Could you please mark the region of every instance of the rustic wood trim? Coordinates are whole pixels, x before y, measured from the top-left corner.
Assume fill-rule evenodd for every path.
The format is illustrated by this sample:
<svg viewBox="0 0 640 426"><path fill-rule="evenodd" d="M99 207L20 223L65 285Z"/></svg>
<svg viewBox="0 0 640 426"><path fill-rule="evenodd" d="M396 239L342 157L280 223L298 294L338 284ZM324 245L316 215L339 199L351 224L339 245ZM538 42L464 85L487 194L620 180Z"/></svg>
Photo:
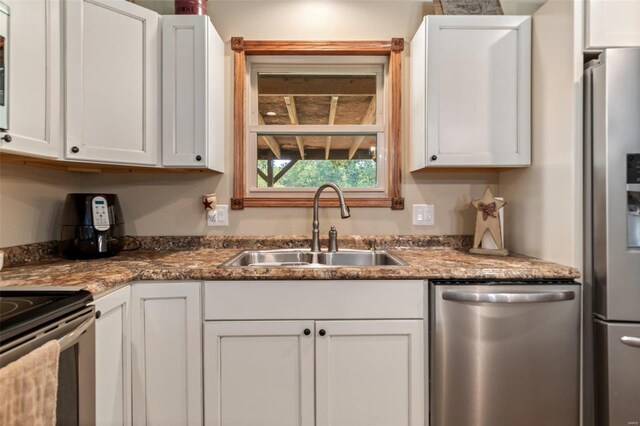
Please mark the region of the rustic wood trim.
<svg viewBox="0 0 640 426"><path fill-rule="evenodd" d="M23 155L2 152L0 155L0 163L5 164L13 164L43 168L75 172L94 173L161 173L165 174L174 173L180 174L193 173L217 174L218 172L209 169L197 168L175 168L151 166L120 165L112 164L101 164L86 162L81 162L31 157Z"/></svg>
<svg viewBox="0 0 640 426"><path fill-rule="evenodd" d="M313 196L302 198L256 198L258 197L242 199L244 207L313 207ZM393 203L392 199L387 197L383 198L353 198L345 197L345 201L349 207L380 207L391 208ZM340 207L337 198L321 198L319 205L323 207Z"/></svg>
<svg viewBox="0 0 640 426"><path fill-rule="evenodd" d="M231 49L235 52L242 52L244 49L244 41L243 37L232 37L231 40Z"/></svg>
<svg viewBox="0 0 640 426"><path fill-rule="evenodd" d="M246 55L384 55L389 57L390 103L388 149L389 163L387 196L379 198L347 198L348 205L355 207L383 207L399 210L404 209L404 200L401 194L401 127L402 53L404 49L404 38L395 38L389 41L279 41L245 40L241 37L233 37L231 42L234 53L234 175L233 196L231 200L231 210L240 210L246 207L312 207L313 197L296 198L290 197L267 198L259 197L248 197L246 191L245 158L245 107ZM337 200L321 199L321 205L337 206Z"/></svg>
<svg viewBox="0 0 640 426"><path fill-rule="evenodd" d="M392 38L391 45L391 51L394 52L402 52L404 49L404 39L402 38Z"/></svg>
<svg viewBox="0 0 640 426"><path fill-rule="evenodd" d="M245 75L246 59L244 50L234 50L234 159L233 182L233 191L234 195L231 205L232 210L237 210L245 208L241 200L245 195L246 182L245 165ZM235 38L236 40L242 38Z"/></svg>
<svg viewBox="0 0 640 426"><path fill-rule="evenodd" d="M244 40L243 47L246 55L252 55L388 55L392 49L392 41L283 41L261 40Z"/></svg>
<svg viewBox="0 0 640 426"><path fill-rule="evenodd" d="M389 69L391 90L390 91L390 100L389 149L389 173L388 182L389 194L391 198L398 201L394 202L392 206L393 210L403 210L404 204L401 194L401 152L402 146L401 133L402 119L401 121L402 101L402 70L401 66L402 60L402 50L395 50L390 53Z"/></svg>

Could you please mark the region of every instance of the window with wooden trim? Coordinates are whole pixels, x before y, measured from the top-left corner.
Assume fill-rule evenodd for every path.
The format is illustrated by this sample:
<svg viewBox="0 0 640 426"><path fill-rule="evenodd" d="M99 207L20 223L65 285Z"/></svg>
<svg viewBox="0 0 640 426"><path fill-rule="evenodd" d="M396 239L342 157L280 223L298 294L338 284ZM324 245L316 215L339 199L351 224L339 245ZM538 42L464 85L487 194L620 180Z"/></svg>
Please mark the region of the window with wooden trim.
<svg viewBox="0 0 640 426"><path fill-rule="evenodd" d="M248 207L311 206L315 188L329 181L342 187L350 206L404 208L400 191L400 61L403 44L401 38L388 42L293 42L247 41L233 37L234 62L234 185L233 210ZM331 206L336 201L328 197L320 202Z"/></svg>

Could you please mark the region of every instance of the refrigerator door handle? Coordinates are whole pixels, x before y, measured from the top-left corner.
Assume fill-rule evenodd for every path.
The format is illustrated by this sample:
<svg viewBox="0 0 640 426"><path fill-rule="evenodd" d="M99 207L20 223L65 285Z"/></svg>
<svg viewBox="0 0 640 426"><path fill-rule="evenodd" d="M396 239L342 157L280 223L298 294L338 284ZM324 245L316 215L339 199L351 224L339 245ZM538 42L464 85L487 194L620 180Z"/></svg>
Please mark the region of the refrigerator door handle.
<svg viewBox="0 0 640 426"><path fill-rule="evenodd" d="M442 293L442 298L449 301L479 303L535 303L552 302L572 300L575 298L575 291L565 291L534 293L510 293L506 292L494 293L479 293L459 291L451 291L447 290Z"/></svg>
<svg viewBox="0 0 640 426"><path fill-rule="evenodd" d="M640 337L624 336L620 338L621 342L629 346L636 347L640 348Z"/></svg>

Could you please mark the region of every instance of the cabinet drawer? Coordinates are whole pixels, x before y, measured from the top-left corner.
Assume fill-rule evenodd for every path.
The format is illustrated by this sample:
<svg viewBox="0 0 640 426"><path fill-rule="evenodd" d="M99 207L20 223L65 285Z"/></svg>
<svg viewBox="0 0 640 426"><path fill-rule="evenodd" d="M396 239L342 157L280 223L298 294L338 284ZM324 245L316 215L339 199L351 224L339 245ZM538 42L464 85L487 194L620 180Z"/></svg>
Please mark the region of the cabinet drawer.
<svg viewBox="0 0 640 426"><path fill-rule="evenodd" d="M373 319L377 318L398 319L424 318L424 303L423 280L375 281L360 281L356 280L334 281L299 281L232 281L204 282L204 320L240 319L244 320L265 319Z"/></svg>

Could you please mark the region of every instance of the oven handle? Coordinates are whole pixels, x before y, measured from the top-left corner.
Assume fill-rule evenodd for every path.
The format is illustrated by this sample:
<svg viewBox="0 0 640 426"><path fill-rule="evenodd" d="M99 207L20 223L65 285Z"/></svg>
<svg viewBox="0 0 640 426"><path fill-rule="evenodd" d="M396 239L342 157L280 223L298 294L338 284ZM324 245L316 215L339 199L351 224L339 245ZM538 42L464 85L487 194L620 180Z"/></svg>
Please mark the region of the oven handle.
<svg viewBox="0 0 640 426"><path fill-rule="evenodd" d="M95 317L92 315L90 318L81 324L75 329L59 339L58 340L60 347L61 352L65 350L74 345L79 337L89 328L93 325L95 321Z"/></svg>

